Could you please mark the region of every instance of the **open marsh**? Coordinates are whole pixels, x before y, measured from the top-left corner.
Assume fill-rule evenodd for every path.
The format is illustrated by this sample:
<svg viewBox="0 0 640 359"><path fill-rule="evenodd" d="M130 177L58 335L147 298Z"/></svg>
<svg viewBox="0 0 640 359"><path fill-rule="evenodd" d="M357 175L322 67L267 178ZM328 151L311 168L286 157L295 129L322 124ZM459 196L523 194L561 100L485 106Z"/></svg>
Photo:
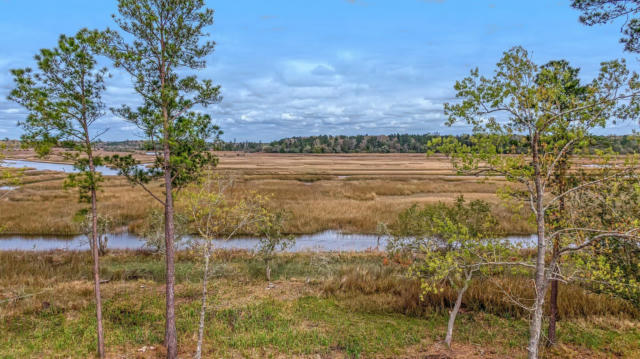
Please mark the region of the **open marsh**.
<svg viewBox="0 0 640 359"><path fill-rule="evenodd" d="M235 187L237 191L253 190L273 196L273 205L291 213L285 227L289 233L304 234L333 230L349 233L375 233L378 222L391 223L400 211L415 203L422 204L440 201L450 202L460 195L468 199L482 199L492 203L510 234L527 234L533 230L524 218L515 219L501 206L495 192L505 182L500 178L482 178L457 176L446 157L427 157L423 154L280 154L221 152L218 170L236 177ZM77 191L62 189L66 173L37 170L25 172L22 188L12 191L0 204L0 220L9 234L79 234L79 226L73 219L75 213L85 205L77 203ZM151 208L156 205L144 191L137 187L132 187L125 179L118 177L106 177L99 195L99 209L101 213L110 216L118 227L126 227L133 232L137 230ZM16 151L8 154L11 159L36 160L31 151ZM154 158L143 151L135 155L141 162L150 162ZM150 188L159 194L162 189L159 183L151 183ZM55 154L47 160L59 162L63 158Z"/></svg>

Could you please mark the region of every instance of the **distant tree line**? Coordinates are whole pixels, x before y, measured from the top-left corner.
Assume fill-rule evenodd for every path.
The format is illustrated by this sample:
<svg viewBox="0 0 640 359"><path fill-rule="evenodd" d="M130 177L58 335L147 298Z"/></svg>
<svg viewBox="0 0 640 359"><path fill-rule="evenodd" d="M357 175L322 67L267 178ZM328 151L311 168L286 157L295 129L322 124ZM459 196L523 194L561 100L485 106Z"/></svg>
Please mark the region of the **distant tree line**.
<svg viewBox="0 0 640 359"><path fill-rule="evenodd" d="M351 136L339 135L335 136L327 135L300 137L290 137L268 143L244 141L240 142L234 141L209 144L210 148L223 151L278 153L426 153L429 149L429 141L440 137L457 139L461 143L471 145L474 135L443 136L436 134L392 134L390 135L359 135ZM623 154L640 153L640 142L637 135L608 135L594 136L590 147L591 151L610 149L617 153ZM103 150L114 151L123 151L146 150L145 141L137 141L129 140L122 141L98 142L97 147ZM502 145L500 152L505 153L520 154L524 152L528 143L523 136L513 136L509 143Z"/></svg>
<svg viewBox="0 0 640 359"><path fill-rule="evenodd" d="M290 137L268 143L250 142L224 142L219 145L219 150L228 151L260 152L271 153L424 153L430 150L429 143L433 139L441 137L455 137L460 143L471 145L473 136L477 135L441 136L437 134L392 134L390 135L366 135L346 136L342 135L334 136L327 135L303 137ZM610 135L606 136L594 136L590 150L596 150L611 149L617 153L627 154L640 152L640 143L636 135L623 135L619 136ZM521 136L513 136L510 141L501 147L500 152L519 154L525 152L528 142Z"/></svg>

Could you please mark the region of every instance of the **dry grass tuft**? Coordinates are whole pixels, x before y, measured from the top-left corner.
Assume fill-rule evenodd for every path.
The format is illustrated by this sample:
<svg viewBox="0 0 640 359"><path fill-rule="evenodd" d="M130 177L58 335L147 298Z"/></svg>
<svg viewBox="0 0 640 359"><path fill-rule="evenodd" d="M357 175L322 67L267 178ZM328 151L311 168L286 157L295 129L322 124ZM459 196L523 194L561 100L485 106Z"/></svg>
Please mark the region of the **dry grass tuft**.
<svg viewBox="0 0 640 359"><path fill-rule="evenodd" d="M445 313L451 308L456 297L456 292L449 287L441 293L435 294L431 293L421 296L420 281L405 277L399 267L389 266L371 266L345 267L323 285L324 294L349 299L350 306L354 308L364 308L395 312L411 315L422 315L435 311ZM496 278L475 280L465 295L463 302L463 310L488 313L507 318L527 318L530 313L519 304L530 305L529 298L533 298L533 285L527 277L506 275ZM576 285L565 285L560 287L559 296L559 315L561 319L601 317L613 316L622 320L640 319L640 310L629 302L612 296L592 293ZM508 299L505 295L505 290L511 298L518 298L518 302Z"/></svg>

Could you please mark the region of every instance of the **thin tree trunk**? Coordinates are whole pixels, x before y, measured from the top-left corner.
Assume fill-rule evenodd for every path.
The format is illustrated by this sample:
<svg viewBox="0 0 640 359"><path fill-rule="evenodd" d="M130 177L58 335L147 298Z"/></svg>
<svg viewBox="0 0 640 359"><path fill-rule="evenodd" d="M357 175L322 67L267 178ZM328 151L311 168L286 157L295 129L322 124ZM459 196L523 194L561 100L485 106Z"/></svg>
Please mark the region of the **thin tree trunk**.
<svg viewBox="0 0 640 359"><path fill-rule="evenodd" d="M452 339L455 320L459 311L462 302L463 296L468 289L471 278L471 274L467 274L466 279L463 286L458 293L458 295L454 306L450 313L447 330L445 341L446 347L451 348Z"/></svg>
<svg viewBox="0 0 640 359"><path fill-rule="evenodd" d="M271 282L271 270L270 261L267 261L266 266L266 277L268 282Z"/></svg>
<svg viewBox="0 0 640 359"><path fill-rule="evenodd" d="M93 247L92 245L93 265L94 287L96 302L97 335L98 343L98 353L100 358L105 358L105 350L102 315L102 309L100 285L100 274L98 242L97 225L97 215L96 192L94 188L91 193L92 209L92 237Z"/></svg>
<svg viewBox="0 0 640 359"><path fill-rule="evenodd" d="M103 326L102 315L101 290L100 289L100 271L98 245L97 222L97 207L96 192L94 188L91 192L92 216L92 240L93 244L92 249L93 265L94 288L96 303L97 335L98 345L98 353L100 358L105 358L105 350Z"/></svg>
<svg viewBox="0 0 640 359"><path fill-rule="evenodd" d="M174 214L172 190L172 181L170 167L170 152L168 140L165 140L164 147L164 174L166 198L165 203L165 232L166 262L166 316L165 339L165 345L167 349L167 359L177 359L177 339L175 313L174 286L175 278L175 272L174 263L175 259L174 240Z"/></svg>
<svg viewBox="0 0 640 359"><path fill-rule="evenodd" d="M558 318L558 289L559 284L557 279L551 279L550 300L550 312L548 332L548 346L553 346L557 343L556 330L556 325ZM557 238L554 242L553 256L556 256L559 245ZM556 273L556 269L554 267L554 274Z"/></svg>
<svg viewBox="0 0 640 359"><path fill-rule="evenodd" d="M98 231L97 198L96 188L97 182L94 159L88 125L86 119L87 107L86 109L85 91L84 72L81 83L82 99L82 118L80 122L84 133L84 138L89 165L89 169L91 178L91 204L92 226L91 250L93 259L93 269L94 291L96 302L97 340L98 354L101 359L105 358L105 350L102 311L100 283L99 248Z"/></svg>
<svg viewBox="0 0 640 359"><path fill-rule="evenodd" d="M532 148L533 152L534 177L535 187L535 206L536 210L537 234L538 238L535 277L535 298L533 310L533 314L530 325L529 342L527 350L529 359L537 359L541 334L544 305L547 284L546 267L545 259L546 255L545 227L544 206L544 190L542 184L539 160L538 135L536 134L533 139L533 144Z"/></svg>
<svg viewBox="0 0 640 359"><path fill-rule="evenodd" d="M559 283L555 276L551 281L550 304L550 312L548 332L548 346L554 346L557 342L556 330L558 318L558 297ZM560 187L559 193L563 193L567 190L566 177L565 179L567 167L566 159L560 165L559 177ZM552 258L556 258L560 249L559 237L554 237ZM560 217L565 216L565 198L561 196L560 200L558 213ZM557 273L558 268L554 266L553 270L553 274Z"/></svg>
<svg viewBox="0 0 640 359"><path fill-rule="evenodd" d="M539 290L536 290L536 298L534 303L534 307L533 316L531 320L530 327L530 337L528 349L528 359L538 359L539 344L541 335L543 312L544 299L541 295Z"/></svg>
<svg viewBox="0 0 640 359"><path fill-rule="evenodd" d="M208 239L205 250L205 262L203 278L202 298L201 305L201 309L199 321L198 339L197 348L195 356L195 359L200 359L202 354L203 336L204 332L205 318L207 298L207 291L208 279L209 267L211 248L211 244Z"/></svg>

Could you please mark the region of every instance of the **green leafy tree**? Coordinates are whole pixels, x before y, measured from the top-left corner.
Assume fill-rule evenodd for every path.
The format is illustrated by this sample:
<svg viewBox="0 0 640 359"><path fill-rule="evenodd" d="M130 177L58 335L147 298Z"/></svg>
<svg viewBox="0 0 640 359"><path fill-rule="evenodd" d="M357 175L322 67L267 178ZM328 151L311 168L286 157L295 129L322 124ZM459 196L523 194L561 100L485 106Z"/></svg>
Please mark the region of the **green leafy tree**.
<svg viewBox="0 0 640 359"><path fill-rule="evenodd" d="M445 343L449 348L452 342L455 320L463 302L463 298L472 280L479 275L485 275L513 264L509 261L514 255L516 247L506 240L497 239L501 233L497 220L486 202L478 200L468 203L460 196L454 205L440 204L428 205L421 209L416 206L411 207L400 214L391 228L391 244L392 252L399 250L417 258L410 270L410 274L421 279L423 293L439 293L447 287L453 288L457 293L456 299L450 311Z"/></svg>
<svg viewBox="0 0 640 359"><path fill-rule="evenodd" d="M573 0L571 6L583 12L580 18L581 22L589 26L600 24L610 23L619 20L625 20L621 28L623 35L620 41L625 45L625 50L631 52L640 53L640 20L636 17L640 12L640 0Z"/></svg>
<svg viewBox="0 0 640 359"><path fill-rule="evenodd" d="M638 257L640 226L640 185L637 173L612 181L599 181L603 178L610 177L618 170L610 166L624 166L637 165L637 158L619 158L604 162L612 164L594 170L575 170L567 176L569 183L596 182L585 190L568 193L564 210L563 227L557 231L559 237L572 236L581 236L586 238L578 241L579 245L569 245L562 249L577 265L560 273L562 278L570 276L589 285L593 291L610 293L638 303L640 296L640 267ZM589 233L572 230L575 228L589 228ZM610 231L619 232L620 236L609 236ZM602 157L616 157L610 154L603 153ZM629 240L623 241L619 240L622 236Z"/></svg>
<svg viewBox="0 0 640 359"><path fill-rule="evenodd" d="M107 74L106 69L99 69L94 56L99 34L86 30L82 30L74 36L61 36L58 42L58 47L51 49L43 49L35 58L38 67L36 72L29 68L12 70L16 87L11 91L9 98L25 107L29 112L28 118L19 124L26 131L22 138L23 142L35 148L40 155L47 155L55 145L62 145L68 149L67 155L71 158L78 173L70 174L65 182L65 186L78 188L81 201L91 203L91 245L93 257L93 269L96 303L98 350L100 357L105 357L104 339L102 321L99 270L97 193L103 178L95 168L103 163L102 158L94 154L95 140L104 132L92 130L92 126L103 114L102 94L105 89L104 81Z"/></svg>
<svg viewBox="0 0 640 359"><path fill-rule="evenodd" d="M118 15L114 15L114 19L126 36L109 29L104 34L104 53L114 61L115 66L131 74L135 90L142 98L142 105L135 109L126 106L116 109L115 113L139 127L149 141L149 145L156 153L156 161L151 169L140 168L132 157L121 157L115 156L110 159L131 182L141 186L164 207L165 222L166 276L166 317L165 340L168 358L177 358L177 341L174 296L175 269L174 236L174 190L184 186L198 178L206 166L216 166L217 158L207 151L207 141L219 136L219 128L213 124L209 115L203 113L198 109L219 102L219 88L210 80L200 80L188 71L205 68L205 59L214 50L214 43L207 40L206 28L213 23L213 10L205 8L204 0L118 0ZM164 183L164 198L155 194L147 185L154 179L162 179Z"/></svg>
<svg viewBox="0 0 640 359"><path fill-rule="evenodd" d="M278 251L284 251L288 248L292 247L295 243L295 237L288 235L284 232L284 225L286 217L284 211L272 211L267 207L267 203L262 206L258 217L259 219L256 223L252 232L258 237L257 255L262 258L265 264L265 272L266 280L271 282L271 264Z"/></svg>
<svg viewBox="0 0 640 359"><path fill-rule="evenodd" d="M555 104L559 112L566 110L570 107L569 101L574 98L583 99L589 89L581 84L579 76L579 69L571 67L566 60L558 61L551 61L541 67L536 79L537 84L543 86L548 83L553 84L563 89ZM577 148L570 146L560 155L548 185L552 193L558 195L567 191L569 185L567 177L569 173L571 157ZM552 278L550 286L550 312L547 338L549 345L554 345L556 341L556 325L558 317L558 301L559 282L558 278ZM562 228L565 215L565 198L561 197L557 205L549 211L549 224L552 229L558 229ZM550 140L556 144L567 144L571 137L566 128L562 128L562 124L568 124L572 122L574 113L568 112L564 121L558 122L558 127ZM553 241L553 256L557 255L560 245L560 240L556 237Z"/></svg>
<svg viewBox="0 0 640 359"><path fill-rule="evenodd" d="M538 357L545 296L561 255L591 246L605 238L616 238L620 240L636 240L635 232L614 227L594 229L586 222L580 227L562 229L552 232L548 222L549 213L554 211L561 199L570 200L572 194L591 190L598 184L633 180L636 168L633 164L611 168L603 166L611 171L590 180L584 179L571 184L563 193L550 194L553 178L559 164L566 154L588 146L593 129L605 126L609 119L628 119L637 113L638 76L627 71L624 61L603 62L599 75L587 85L583 95L568 91L564 83L553 79L571 75L559 73L546 80L540 77L541 69L531 59L527 51L518 46L504 53L492 78L482 77L476 68L470 76L455 84L459 102L445 105L449 125L462 121L472 126L476 135L470 144L462 144L451 138L433 141L432 145L451 156L453 164L460 172L481 175L500 175L513 185L500 192L503 196L529 206L535 223L537 236L535 262L524 266L533 269L535 294L530 325L528 356L532 359ZM522 142L521 152L503 156L498 150L515 135L519 135ZM557 235L563 241L555 256L549 256L548 246ZM564 71L561 67L551 67L550 71ZM560 132L565 134L558 138Z"/></svg>

